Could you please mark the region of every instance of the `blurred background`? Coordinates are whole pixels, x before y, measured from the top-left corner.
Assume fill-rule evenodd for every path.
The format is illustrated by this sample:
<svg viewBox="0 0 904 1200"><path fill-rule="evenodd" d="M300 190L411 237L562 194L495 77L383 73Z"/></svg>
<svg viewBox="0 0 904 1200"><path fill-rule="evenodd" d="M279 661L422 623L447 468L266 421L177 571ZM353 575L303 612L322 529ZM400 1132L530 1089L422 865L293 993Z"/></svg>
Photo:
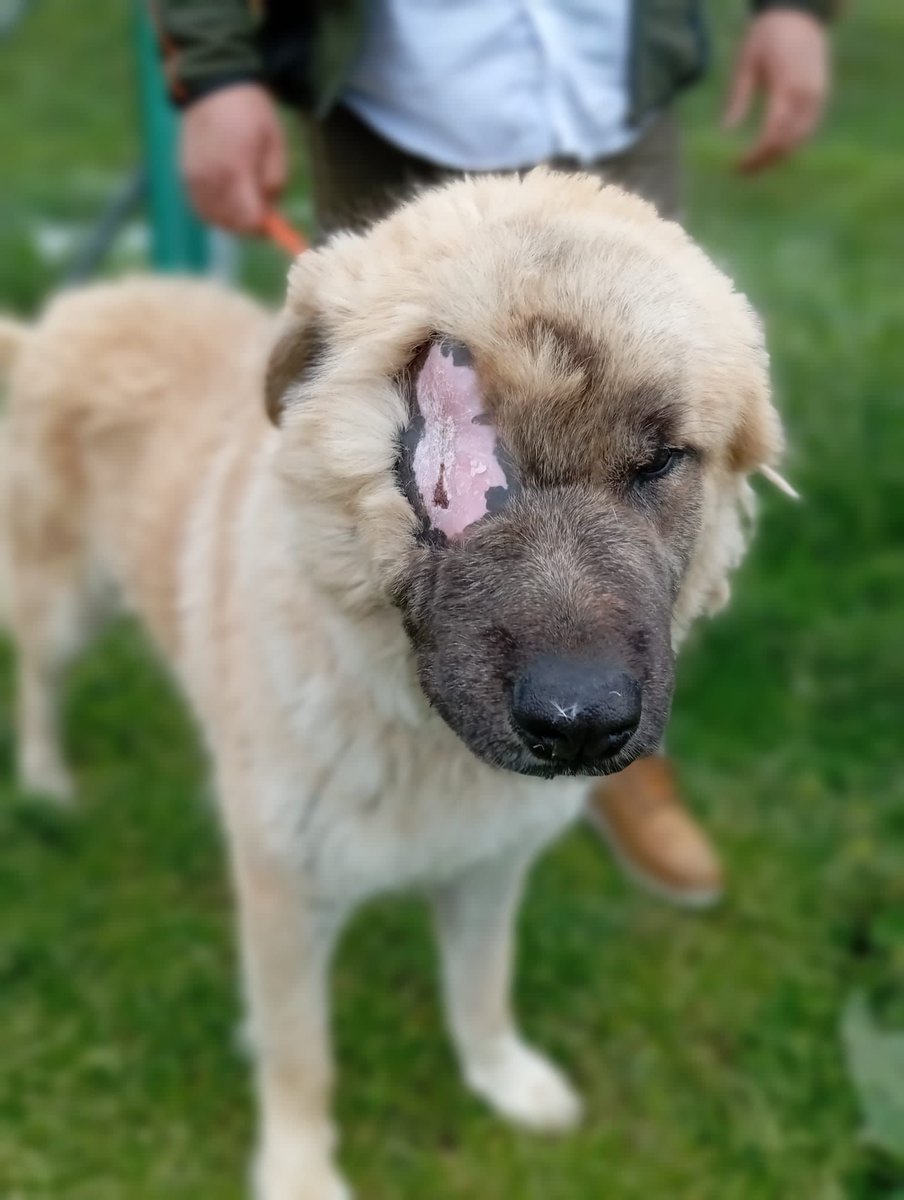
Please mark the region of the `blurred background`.
<svg viewBox="0 0 904 1200"><path fill-rule="evenodd" d="M585 829L573 832L539 867L524 912L519 992L526 1029L574 1074L588 1102L585 1128L564 1142L535 1141L505 1129L461 1090L441 1028L428 923L415 903L383 902L352 927L336 971L339 1107L347 1169L367 1199L544 1200L900 1200L904 1195L904 636L904 424L900 418L904 362L904 74L904 10L898 0L857 0L835 26L835 92L824 130L803 154L764 176L742 180L730 169L740 143L717 128L729 59L745 14L739 4L712 5L715 72L680 105L688 142L688 226L765 315L791 448L787 469L804 502L763 494L760 532L726 613L698 633L684 657L669 744L689 799L727 860L730 892L715 912L691 917L646 898L625 881ZM253 1114L246 1066L240 1053L230 897L201 755L181 704L136 630L121 624L76 669L69 698L69 737L82 800L76 817L26 801L12 786L11 653L0 662L0 1198L102 1200L241 1196ZM102 216L128 215L97 270L110 275L147 266L152 246L144 207L131 208L152 132L140 117L136 13L124 0L3 2L0 18L0 310L29 315L70 275L95 269L92 238ZM216 240L197 253L270 302L281 299L287 261L269 243ZM303 165L298 154L284 210L300 227L312 225Z"/></svg>

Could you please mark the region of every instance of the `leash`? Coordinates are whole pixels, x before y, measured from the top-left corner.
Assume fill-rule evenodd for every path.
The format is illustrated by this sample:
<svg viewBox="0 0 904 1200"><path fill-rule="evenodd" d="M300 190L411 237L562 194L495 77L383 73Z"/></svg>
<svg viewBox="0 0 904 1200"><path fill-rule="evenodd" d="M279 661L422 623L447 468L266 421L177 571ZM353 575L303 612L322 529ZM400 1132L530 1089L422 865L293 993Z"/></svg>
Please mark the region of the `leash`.
<svg viewBox="0 0 904 1200"><path fill-rule="evenodd" d="M275 245L289 256L295 258L309 248L309 244L297 229L277 210L271 209L266 214L261 225L261 233L268 238Z"/></svg>

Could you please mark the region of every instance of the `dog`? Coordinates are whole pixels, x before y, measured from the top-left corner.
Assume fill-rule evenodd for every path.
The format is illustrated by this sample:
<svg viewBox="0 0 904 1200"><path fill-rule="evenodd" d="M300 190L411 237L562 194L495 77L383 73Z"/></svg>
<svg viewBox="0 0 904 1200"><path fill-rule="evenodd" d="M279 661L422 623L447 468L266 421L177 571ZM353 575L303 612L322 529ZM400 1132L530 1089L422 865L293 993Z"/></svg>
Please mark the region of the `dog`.
<svg viewBox="0 0 904 1200"><path fill-rule="evenodd" d="M19 769L24 787L63 799L72 794L56 721L59 674L115 600L140 616L185 691L206 739L230 851L261 1116L253 1185L261 1200L336 1200L349 1194L335 1164L326 983L332 949L352 909L387 888L423 891L435 916L449 1029L466 1083L503 1117L538 1131L568 1128L581 1107L565 1076L519 1036L509 1003L515 909L532 860L579 814L586 777L615 772L659 746L670 709L675 651L696 617L721 606L744 545L752 472L773 473L783 445L761 327L746 300L677 225L661 220L649 204L590 178L537 170L521 178L475 177L423 193L362 234L343 234L295 261L280 317L209 283L155 278L101 284L57 298L35 327L0 326L0 349L10 374L3 506L18 668Z"/></svg>

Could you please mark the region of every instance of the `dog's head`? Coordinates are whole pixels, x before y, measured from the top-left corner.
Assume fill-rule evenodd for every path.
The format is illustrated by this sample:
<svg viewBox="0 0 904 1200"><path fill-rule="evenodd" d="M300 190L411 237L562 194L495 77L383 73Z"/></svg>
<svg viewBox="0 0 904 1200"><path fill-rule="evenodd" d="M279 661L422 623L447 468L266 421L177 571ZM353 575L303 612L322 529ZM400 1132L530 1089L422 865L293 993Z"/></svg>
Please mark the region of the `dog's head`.
<svg viewBox="0 0 904 1200"><path fill-rule="evenodd" d="M676 225L664 222L643 202L590 179L539 170L523 179L474 179L426 193L362 236L344 235L298 261L291 276L288 305L267 380L268 409L282 429L281 473L295 490L300 529L321 581L350 610L394 603L400 611L426 698L475 754L494 764L527 774L605 774L658 747L673 692L673 648L694 617L726 599L728 572L740 555L748 473L772 463L780 451L780 427L769 397L767 360L759 325L747 302Z"/></svg>

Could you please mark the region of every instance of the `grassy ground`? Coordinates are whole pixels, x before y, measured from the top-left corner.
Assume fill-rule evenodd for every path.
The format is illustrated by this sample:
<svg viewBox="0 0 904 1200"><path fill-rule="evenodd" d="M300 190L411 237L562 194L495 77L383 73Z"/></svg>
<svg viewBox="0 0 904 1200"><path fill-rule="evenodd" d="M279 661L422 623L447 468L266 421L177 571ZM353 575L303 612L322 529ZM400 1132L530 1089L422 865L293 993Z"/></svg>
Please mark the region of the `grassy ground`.
<svg viewBox="0 0 904 1200"><path fill-rule="evenodd" d="M505 1130L458 1088L436 1008L432 951L421 911L402 900L380 905L353 928L337 967L337 1038L342 1070L338 1099L347 1168L367 1200L597 1200L880 1200L904 1196L904 1171L858 1142L858 1107L845 1073L838 1037L839 1012L852 989L866 987L884 1018L904 1024L904 772L901 761L902 428L898 419L902 357L900 134L902 11L896 0L861 0L838 33L838 97L828 132L803 160L761 181L734 181L725 171L730 148L713 129L716 83L689 104L693 228L767 315L802 506L766 497L762 534L728 614L700 636L685 658L671 741L688 791L725 853L733 886L728 903L704 919L674 913L632 890L585 832L574 832L540 867L525 911L520 995L526 1028L570 1068L587 1096L589 1118L581 1134L560 1143L537 1142ZM167 683L132 630L117 629L76 672L69 726L84 806L74 820L29 804L11 788L9 655L0 662L0 1196L5 1200L188 1200L239 1197L252 1124L246 1067L233 1045L238 1006L224 863L192 733ZM115 0L97 0L88 21L66 0L43 0L28 27L0 50L0 128L5 184L0 199L0 306L29 308L51 282L54 267L33 246L42 225L83 223L136 152L124 10ZM260 252L254 278L275 280L282 266Z"/></svg>

